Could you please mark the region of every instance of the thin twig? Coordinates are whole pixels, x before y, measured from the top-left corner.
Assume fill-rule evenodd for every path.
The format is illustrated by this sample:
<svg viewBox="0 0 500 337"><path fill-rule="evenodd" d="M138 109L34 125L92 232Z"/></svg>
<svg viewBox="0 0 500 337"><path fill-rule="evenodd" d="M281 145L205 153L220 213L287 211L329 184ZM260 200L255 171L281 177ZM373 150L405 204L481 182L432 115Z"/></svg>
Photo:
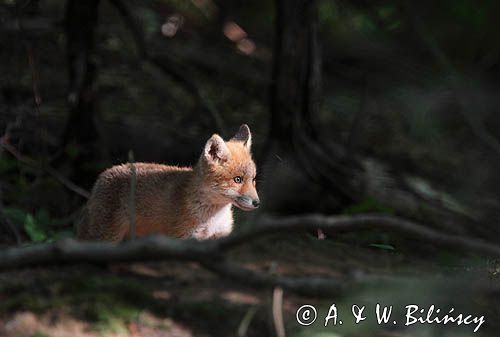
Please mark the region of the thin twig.
<svg viewBox="0 0 500 337"><path fill-rule="evenodd" d="M276 333L276 337L285 337L285 330L283 316L283 289L280 287L275 287L273 290L273 301L272 305L273 321Z"/></svg>
<svg viewBox="0 0 500 337"><path fill-rule="evenodd" d="M252 320L255 315L257 311L257 307L255 306L251 306L248 310L239 325L237 332L237 336L240 337L246 337L248 329Z"/></svg>
<svg viewBox="0 0 500 337"><path fill-rule="evenodd" d="M68 189L73 192L81 196L86 199L90 198L90 194L88 191L77 185L71 181L49 165L41 165L35 160L22 154L14 147L7 142L5 138L1 137L0 140L0 147L9 153L20 163L37 170L44 171L53 177Z"/></svg>
<svg viewBox="0 0 500 337"><path fill-rule="evenodd" d="M29 64L31 72L32 82L32 88L34 99L35 107L38 119L39 117L40 119L40 106L42 101L38 86L38 73L36 69L33 52L32 47L29 45L26 46L27 51Z"/></svg>
<svg viewBox="0 0 500 337"><path fill-rule="evenodd" d="M22 242L21 235L18 229L17 228L7 216L5 213L3 205L2 190L0 185L0 223L3 223L12 233L14 237L17 244L21 243Z"/></svg>
<svg viewBox="0 0 500 337"><path fill-rule="evenodd" d="M130 239L134 240L136 237L136 204L135 200L137 180L136 165L135 167L134 155L132 150L130 150L128 156L131 173L130 186L129 206L130 228Z"/></svg>
<svg viewBox="0 0 500 337"><path fill-rule="evenodd" d="M164 74L169 76L176 81L196 98L198 104L208 111L219 133L224 134L226 129L224 121L220 113L216 108L212 101L208 99L208 98L204 91L195 83L186 77L185 73L178 70L166 62L165 61L166 57L163 59L149 55L142 28L138 24L136 20L127 5L121 0L109 0L111 4L115 7L123 19L127 28L129 29L133 38L140 57L142 61L159 70Z"/></svg>

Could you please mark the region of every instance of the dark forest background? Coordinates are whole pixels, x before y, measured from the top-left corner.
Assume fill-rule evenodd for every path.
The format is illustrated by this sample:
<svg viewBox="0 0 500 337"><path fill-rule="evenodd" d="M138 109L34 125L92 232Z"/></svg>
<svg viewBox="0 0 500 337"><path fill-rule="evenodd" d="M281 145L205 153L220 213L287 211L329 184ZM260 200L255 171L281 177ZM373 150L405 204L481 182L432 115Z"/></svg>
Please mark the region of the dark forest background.
<svg viewBox="0 0 500 337"><path fill-rule="evenodd" d="M73 236L73 228L97 175L106 168L130 160L194 165L206 140L215 132L228 140L243 122L249 124L253 135L253 152L258 168L257 184L262 206L255 214L236 211L236 232L252 228L264 217L272 215L280 220L311 213L326 217L335 215L382 214L409 220L434 231L459 237L465 241L499 244L500 226L500 45L499 2L464 0L429 2L390 0L294 0L254 1L200 0L109 1L1 0L0 5L0 239L1 248L51 242ZM230 258L258 271L299 276L321 275L339 279L352 276L365 285L327 296L306 296L285 291L281 325L275 318L276 290L252 287L217 277L193 263L168 262L119 265L80 265L68 267L36 267L0 273L0 336L279 336L285 329L287 336L471 336L472 328L431 325L386 327L370 323L340 327L300 326L295 322L295 310L304 303L314 303L325 312L332 302L348 309L355 302L405 304L419 301L463 308L464 312L486 315L487 322L476 335L491 336L499 327L498 257L485 256L472 250L443 247L441 239L418 240L413 233L397 233L375 226L373 230L337 233L328 229L270 236L237 250ZM399 278L389 285L371 282L370 275Z"/></svg>

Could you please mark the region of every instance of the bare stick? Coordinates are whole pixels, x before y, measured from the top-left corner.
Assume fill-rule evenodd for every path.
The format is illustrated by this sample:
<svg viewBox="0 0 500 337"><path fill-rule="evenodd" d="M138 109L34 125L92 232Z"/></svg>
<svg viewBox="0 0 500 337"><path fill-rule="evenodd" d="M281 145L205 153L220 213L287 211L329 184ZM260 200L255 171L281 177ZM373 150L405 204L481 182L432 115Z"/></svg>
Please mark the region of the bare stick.
<svg viewBox="0 0 500 337"><path fill-rule="evenodd" d="M283 316L283 289L280 287L275 287L273 290L273 302L272 306L273 320L274 325L276 334L277 337L285 337L285 330Z"/></svg>
<svg viewBox="0 0 500 337"><path fill-rule="evenodd" d="M253 307L250 307L245 315L242 320L238 328L237 332L237 336L240 337L245 337L247 334L247 332L251 322L257 311L257 307L255 306L251 306Z"/></svg>
<svg viewBox="0 0 500 337"><path fill-rule="evenodd" d="M28 59L30 67L32 79L32 89L34 98L35 108L37 112L38 117L40 117L40 106L42 101L38 86L38 73L36 70L32 47L31 46L27 46Z"/></svg>
<svg viewBox="0 0 500 337"><path fill-rule="evenodd" d="M136 206L135 199L137 179L136 168L134 162L134 155L132 150L129 150L128 156L131 173L129 204L130 229L130 239L134 240L136 237Z"/></svg>

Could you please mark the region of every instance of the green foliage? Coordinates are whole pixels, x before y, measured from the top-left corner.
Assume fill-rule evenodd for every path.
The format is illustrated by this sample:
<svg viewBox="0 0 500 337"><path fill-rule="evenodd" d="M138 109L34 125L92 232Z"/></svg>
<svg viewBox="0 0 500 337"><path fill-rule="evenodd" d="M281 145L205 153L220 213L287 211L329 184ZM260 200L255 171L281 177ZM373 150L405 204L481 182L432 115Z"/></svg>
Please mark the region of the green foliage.
<svg viewBox="0 0 500 337"><path fill-rule="evenodd" d="M78 146L74 143L72 142L68 144L67 144L64 150L69 159L74 160L79 156L81 151L80 150Z"/></svg>
<svg viewBox="0 0 500 337"><path fill-rule="evenodd" d="M82 312L87 319L92 322L95 329L105 336L108 333L121 333L126 330L126 324L131 321L137 318L140 312L146 308L153 312L158 312L162 309L157 301L144 289L137 283L128 281L117 277L111 277L103 278L95 276L88 278L80 278L76 279L71 282L66 282L60 290L60 292L66 303L74 306L77 312Z"/></svg>
<svg viewBox="0 0 500 337"><path fill-rule="evenodd" d="M18 168L18 163L16 160L9 158L4 157L0 158L0 174L3 174Z"/></svg>
<svg viewBox="0 0 500 337"><path fill-rule="evenodd" d="M385 23L384 28L389 31L396 30L401 27L401 16L399 16L394 4L389 3L383 5L376 10L377 14L379 17L381 22Z"/></svg>
<svg viewBox="0 0 500 337"><path fill-rule="evenodd" d="M373 243L368 246L372 247L379 248L379 249L391 251L395 251L395 247L389 244L383 244Z"/></svg>
<svg viewBox="0 0 500 337"><path fill-rule="evenodd" d="M375 31L376 27L375 23L373 22L372 18L365 14L362 13L358 13L360 14L354 15L351 19L351 23L354 29L361 32L368 33Z"/></svg>
<svg viewBox="0 0 500 337"><path fill-rule="evenodd" d="M484 27L487 22L487 16L491 9L494 2L490 1L481 1L481 5L478 5L477 1L471 0L454 0L451 5L451 14L455 17L460 21L468 26L468 29L478 30L484 29Z"/></svg>
<svg viewBox="0 0 500 337"><path fill-rule="evenodd" d="M33 336L32 334L32 337L52 337L44 333L40 332L36 332Z"/></svg>
<svg viewBox="0 0 500 337"><path fill-rule="evenodd" d="M105 302L97 302L87 313L87 317L94 322L94 328L103 334L111 333L126 334L128 330L125 323L138 317L140 311L139 308L135 308L126 306L115 306Z"/></svg>
<svg viewBox="0 0 500 337"><path fill-rule="evenodd" d="M139 18L146 36L149 37L153 36L153 34L157 33L159 27L161 23L160 22L157 13L149 8L143 7L141 7L137 9L137 15Z"/></svg>
<svg viewBox="0 0 500 337"><path fill-rule="evenodd" d="M18 188L22 191L26 191L30 186L30 182L29 184L27 177L23 174L20 174L17 178L16 184Z"/></svg>
<svg viewBox="0 0 500 337"><path fill-rule="evenodd" d="M4 211L7 217L16 225L23 228L26 233L33 242L53 241L55 233L52 232L46 229L50 224L52 220L47 210L41 207L34 215L20 208L12 207L6 207ZM58 233L58 238L62 235Z"/></svg>
<svg viewBox="0 0 500 337"><path fill-rule="evenodd" d="M391 17L396 14L396 9L394 5L389 3L390 4L385 4L378 8L377 13L382 19L387 19Z"/></svg>
<svg viewBox="0 0 500 337"><path fill-rule="evenodd" d="M40 227L40 226L35 219L31 214L27 214L24 221L24 229L25 231L33 242L42 242L46 240L47 239L47 235L44 229Z"/></svg>
<svg viewBox="0 0 500 337"><path fill-rule="evenodd" d="M11 207L5 207L4 210L5 214L13 223L18 224L23 224L26 217L26 212L23 210L19 208Z"/></svg>
<svg viewBox="0 0 500 337"><path fill-rule="evenodd" d="M336 1L322 1L318 3L318 15L320 24L333 24L339 19L339 15L337 6L335 2Z"/></svg>

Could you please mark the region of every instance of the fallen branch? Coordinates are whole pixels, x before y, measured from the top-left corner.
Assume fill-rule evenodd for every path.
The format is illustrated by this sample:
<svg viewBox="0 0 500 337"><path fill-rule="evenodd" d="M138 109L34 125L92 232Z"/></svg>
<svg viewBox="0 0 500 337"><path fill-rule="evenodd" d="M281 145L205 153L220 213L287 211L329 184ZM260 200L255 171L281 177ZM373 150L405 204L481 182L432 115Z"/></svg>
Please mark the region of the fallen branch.
<svg viewBox="0 0 500 337"><path fill-rule="evenodd" d="M201 262L218 260L228 251L257 239L271 234L297 232L314 231L319 227L326 231L343 232L353 232L376 229L397 232L426 241L435 245L471 253L477 253L496 258L500 258L500 247L487 242L439 232L408 220L393 216L372 214L364 215L338 216L328 216L317 214L261 219L258 225L247 231L237 233L222 239L205 241L181 240L170 238L160 235L151 236L131 241L119 243L105 242L79 242L72 239L63 240L58 242L13 248L0 252L0 269L18 268L29 265L38 264L50 264L58 262L86 262L95 263L146 260L164 260L176 258Z"/></svg>
<svg viewBox="0 0 500 337"><path fill-rule="evenodd" d="M103 263L133 261L160 261L164 260L193 261L220 275L254 287L279 287L299 293L312 295L336 293L353 284L353 280L346 280L315 277L288 277L253 271L228 262L224 260L225 253L234 248L266 235L299 231L314 230L319 227L337 232L350 232L371 229L388 230L402 233L425 240L434 244L467 252L476 252L500 259L500 247L489 243L441 233L410 221L396 217L383 215L325 216L309 215L280 218L268 218L260 221L260 225L248 231L232 235L226 238L199 242L194 240L180 240L158 235L120 243L102 242L79 242L72 239L65 239L57 242L12 248L0 252L0 270L13 269L34 265L43 265L67 263ZM369 279L378 281L391 280L383 277ZM358 284L364 282L363 278L355 280Z"/></svg>
<svg viewBox="0 0 500 337"><path fill-rule="evenodd" d="M185 260L201 260L204 255L213 255L214 251L213 242L203 242L183 241L162 236L152 236L144 238L120 243L104 242L79 242L73 239L65 239L52 243L46 243L6 249L0 252L0 270L20 268L35 265L45 265L65 263L101 263L148 260L155 261L172 259Z"/></svg>
<svg viewBox="0 0 500 337"><path fill-rule="evenodd" d="M41 244L20 248L13 248L0 252L0 270L20 268L30 265L73 263L80 263L84 262L97 263L133 261L156 261L172 259L178 261L194 261L218 275L255 288L270 288L279 287L302 295L311 296L337 295L346 290L368 284L401 285L407 286L409 282L416 282L420 285L427 281L437 286L441 286L448 290L454 290L450 278L444 278L425 280L421 277L417 280L406 277L395 277L379 275L368 275L360 273L344 278L333 278L309 276L299 277L283 276L247 269L226 261L222 258L214 241L197 242L193 241L182 241L161 236L155 236L122 243L101 243L78 242L72 239L67 239L51 244ZM461 282L468 285L472 289L484 289L490 292L500 292L499 284L464 278ZM464 291L463 287L459 287L459 291Z"/></svg>
<svg viewBox="0 0 500 337"><path fill-rule="evenodd" d="M142 261L146 260L151 261L173 260L180 261L194 261L199 263L207 269L219 275L253 287L279 287L306 295L335 294L353 283L330 278L316 277L288 277L253 271L225 261L214 241L208 241L198 242L189 240L183 241L160 236L149 237L121 243L99 242L79 242L72 239L64 239L55 243L41 244L17 248L11 248L0 252L0 270L23 268L27 266L72 263L100 263Z"/></svg>
<svg viewBox="0 0 500 337"><path fill-rule="evenodd" d="M265 235L276 233L288 233L294 231L316 231L318 227L326 231L333 231L337 233L344 232L352 232L366 230L383 230L400 233L411 237L415 237L438 246L454 249L458 251L473 252L493 257L500 258L500 246L489 243L481 240L471 239L462 236L443 233L406 219L394 216L374 214L335 216L327 216L320 214L310 214L308 215L289 216L287 217L265 218L259 221L259 226L255 226L251 230L230 236L217 241L221 250L227 250L249 242Z"/></svg>
<svg viewBox="0 0 500 337"><path fill-rule="evenodd" d="M254 271L223 260L214 262L205 260L201 264L207 269L221 276L255 288L262 288L268 287L272 288L279 287L299 294L315 296L319 296L327 294L332 295L337 294L345 290L350 286L354 285L353 279L337 279L333 278L309 276L299 277L293 277L270 274L271 273Z"/></svg>

